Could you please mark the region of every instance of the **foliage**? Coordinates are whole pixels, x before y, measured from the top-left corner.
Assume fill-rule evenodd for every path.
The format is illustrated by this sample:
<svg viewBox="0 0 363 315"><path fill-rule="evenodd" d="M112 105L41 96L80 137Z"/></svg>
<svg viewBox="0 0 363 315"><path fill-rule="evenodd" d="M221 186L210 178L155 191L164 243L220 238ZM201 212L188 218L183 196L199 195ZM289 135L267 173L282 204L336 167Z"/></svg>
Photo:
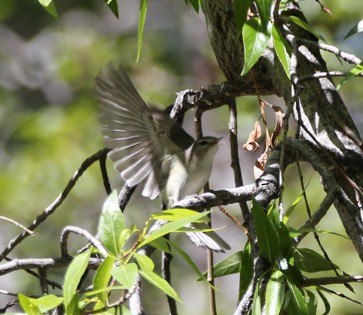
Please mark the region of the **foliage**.
<svg viewBox="0 0 363 315"><path fill-rule="evenodd" d="M68 314L77 314L104 310L104 314L115 314L113 307L121 307L124 314L128 311L123 304L141 277L157 289L176 300L181 300L175 289L156 272L157 268L154 261L139 251L145 246L179 255L200 278L205 280L207 273L202 274L193 258L174 243L162 237L171 232L184 232L185 223L203 220L206 213L199 214L186 209L176 209L154 214L146 222L142 230L135 226L127 227L127 221L119 209L114 192L106 201L100 218L97 233L105 250L92 246L75 256L67 268L64 276L62 294L50 294L36 298L20 293L18 299L23 310L29 314L43 314L62 305ZM16 118L18 125L8 142L15 153L32 146L38 154L37 161L42 164L42 168L51 170L51 177L47 178L36 169L23 181L42 182L55 193L59 192L61 175L70 173L75 167L69 165L69 159L64 152L71 152L70 157L79 161L99 147L100 141L94 142L98 129L93 126L95 111L93 97L88 96L91 83L82 77L82 73L93 75L106 61L118 55L109 53L110 47L142 63L146 60L162 60L159 70L167 64L175 64L175 68L183 68L187 62L178 62L177 53L181 53L180 45L165 45L168 55L166 59L161 51L152 53L146 48L152 46L144 36L146 21L152 1L141 0L139 4L137 41L129 38L113 39L115 43L111 46L104 38L90 37L81 45L82 32L76 34L74 42L79 59L64 59L64 51L60 50L54 55L53 63L59 65L60 81L67 81L76 95L74 105L64 110L59 107L47 107L44 103L52 103L55 99L46 94L47 88L46 79L32 89L39 89L45 94L33 112L4 110L3 116L11 114L11 122ZM251 207L252 220L256 231L259 255L267 266L267 271L259 277L254 289L252 314L280 314L304 314L329 313L333 305L326 295L336 293L317 281L311 284L310 280L326 274L347 275L339 269L347 268L323 255L308 244L300 245L303 234L336 237L335 226L324 230L316 228L292 228L305 219L296 209L304 208L300 201L307 191L306 187L298 187L304 192L292 204L281 218L279 207L284 207L287 202L278 206L274 203L267 209L262 208L255 200ZM282 17L282 21L276 20L275 1L258 0L254 1L233 0L237 30L243 41L244 63L241 75L248 75L271 43L287 78L291 79L291 47L277 23L291 23L309 33L321 41L329 42L325 32L297 16ZM214 265L213 273L215 278L237 275L239 280L238 295L239 300L245 295L254 276L254 243L248 240L241 251L240 243L237 250ZM4 185L2 200L19 188L19 182L12 184L11 178L15 170L25 174L25 170L30 169L30 162L19 170L19 160L7 158L9 173L3 173L1 180ZM355 78L362 74L362 63L350 67L338 86L347 95L360 95L350 93ZM87 184L90 196L99 188L98 173L91 169ZM56 9L54 0L38 1L53 17L63 16ZM244 107L245 113L239 118L248 127L254 124L256 112ZM345 32L345 38L362 35L362 20ZM82 186L75 193L74 199L69 208L75 208L86 199ZM43 206L50 194L39 189L36 208ZM198 13L203 9L204 1L188 0L188 4ZM119 10L117 0L104 1L117 18ZM311 191L313 209L319 209L319 199L313 197L320 192L312 186ZM169 220L159 229L150 233L151 225L157 220ZM291 181L285 178L285 186L290 190L297 182L295 174ZM93 275L88 274L92 259L99 259ZM25 192L15 203L25 205L29 199ZM66 165L55 168L51 162L60 157ZM283 13L291 1L279 1ZM360 104L360 96L352 97L352 103ZM158 36L151 33L149 37L159 43ZM255 4L253 16L249 10L251 3ZM34 217L34 212L23 214L30 219ZM96 41L96 49L86 43ZM56 116L58 123L47 123ZM91 200L84 208L95 205ZM41 154L42 150L47 151L46 159ZM14 200L4 202L7 208ZM25 160L28 152L21 152ZM60 226L65 226L68 222L59 222ZM29 155L34 157L34 151L29 151ZM218 125L224 119L219 116ZM89 287L85 278L92 282ZM9 97L3 91L1 96ZM50 35L55 37L58 30ZM347 82L352 84L342 87ZM63 130L67 130L65 138Z"/></svg>
<svg viewBox="0 0 363 315"><path fill-rule="evenodd" d="M141 230L136 227L127 228L124 217L118 206L117 194L115 190L105 202L100 218L98 229L99 238L106 249L106 253L102 253L92 246L73 258L66 271L64 279L62 296L49 295L37 298L32 298L19 294L20 305L27 314L37 315L43 314L57 307L63 303L66 314L79 314L84 311L90 313L102 311L111 314L115 308L120 307L124 301L122 297L128 291L132 292L140 276L157 288L174 299L180 301L179 296L166 280L159 276L155 269L153 261L140 250L148 244L155 244L159 246L163 236L173 232L177 232L187 224L199 221L208 214L206 212L200 213L186 209L175 209L167 210L159 214L155 213ZM82 289L90 259L100 255L104 256L95 271L92 289ZM165 220L167 216L168 221L163 227L155 231L151 230L153 223L158 220ZM116 295L120 297L119 301L110 303L110 294L122 291ZM182 257L186 259L188 263L192 263L190 257L179 248L175 253L182 253ZM169 242L174 249L178 246ZM122 306L123 312L127 309ZM194 270L198 269L193 265Z"/></svg>

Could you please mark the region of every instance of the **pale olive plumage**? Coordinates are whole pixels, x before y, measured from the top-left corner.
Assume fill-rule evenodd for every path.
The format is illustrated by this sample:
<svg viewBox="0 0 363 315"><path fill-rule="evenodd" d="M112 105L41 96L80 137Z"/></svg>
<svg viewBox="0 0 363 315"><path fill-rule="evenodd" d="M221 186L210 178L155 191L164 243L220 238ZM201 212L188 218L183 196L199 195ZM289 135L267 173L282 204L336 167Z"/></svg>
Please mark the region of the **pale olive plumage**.
<svg viewBox="0 0 363 315"><path fill-rule="evenodd" d="M111 65L107 65L96 79L96 91L100 107L100 118L102 126L102 131L106 145L111 150L109 156L114 162L115 168L120 172L121 176L130 187L145 181L144 188L142 194L147 197L153 199L160 194L165 206L171 207L179 200L188 195L199 193L209 178L211 171L213 158L218 148L219 138L211 137L205 137L195 141L179 124L172 120L160 110L148 108L132 84L125 70L121 65L118 69ZM222 251L230 247L214 232L187 232L190 239L198 246L206 247L216 251ZM207 227L206 225L194 225L194 227L202 228Z"/></svg>

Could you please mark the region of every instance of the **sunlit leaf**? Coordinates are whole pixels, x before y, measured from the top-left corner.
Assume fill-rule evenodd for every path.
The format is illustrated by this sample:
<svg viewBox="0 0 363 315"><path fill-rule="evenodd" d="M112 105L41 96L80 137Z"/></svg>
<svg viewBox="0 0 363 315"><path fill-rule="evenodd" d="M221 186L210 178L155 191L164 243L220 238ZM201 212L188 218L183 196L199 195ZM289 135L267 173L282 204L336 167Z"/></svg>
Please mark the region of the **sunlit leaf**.
<svg viewBox="0 0 363 315"><path fill-rule="evenodd" d="M185 218L175 221L167 223L157 230L152 232L150 235L148 235L146 239L139 244L139 248L149 243L154 240L172 232L174 232L188 224L194 222L196 222L207 215L211 211L207 212L199 213L193 216Z"/></svg>
<svg viewBox="0 0 363 315"><path fill-rule="evenodd" d="M58 297L54 295L48 295L37 298L31 298L21 294L18 295L20 305L27 314L32 315L39 315L49 311L55 308L60 305L63 301L63 297ZM11 313L7 313L5 314L9 314Z"/></svg>
<svg viewBox="0 0 363 315"><path fill-rule="evenodd" d="M90 257L93 248L89 248L89 249L75 257L70 264L67 269L63 286L63 291L64 301L65 307L68 314L68 307L74 299L77 289L79 283L83 275L87 268ZM74 301L72 304L73 305Z"/></svg>
<svg viewBox="0 0 363 315"><path fill-rule="evenodd" d="M277 231L274 225L268 217L264 210L262 209L256 201L254 200L252 210L252 216L255 224L258 243L259 248L261 255L268 259L272 264L279 257L280 253L280 243Z"/></svg>
<svg viewBox="0 0 363 315"><path fill-rule="evenodd" d="M57 18L58 16L58 15L55 4L53 0L38 0L39 2L43 7L46 11L54 17Z"/></svg>
<svg viewBox="0 0 363 315"><path fill-rule="evenodd" d="M280 314L280 310L281 310L285 294L285 289L284 276L282 272L276 269L272 274L267 284L266 291L266 315L273 315Z"/></svg>
<svg viewBox="0 0 363 315"><path fill-rule="evenodd" d="M242 29L243 40L244 50L244 65L241 76L245 74L253 67L267 47L270 35L263 27L259 18L253 18L247 21L246 21Z"/></svg>
<svg viewBox="0 0 363 315"><path fill-rule="evenodd" d="M274 48L277 56L279 60L282 65L285 72L288 78L290 78L290 67L291 61L290 56L287 50L284 42L278 30L275 25L273 25L272 30L272 34L274 42Z"/></svg>
<svg viewBox="0 0 363 315"><path fill-rule="evenodd" d="M182 208L172 208L174 209L170 209L164 210L160 212L152 214L151 218L154 220L177 221L186 218L190 218L199 214L200 214L200 212L188 209ZM205 219L200 222L204 222L207 220Z"/></svg>
<svg viewBox="0 0 363 315"><path fill-rule="evenodd" d="M353 26L345 36L344 39L345 39L360 32L363 32L363 20L361 20L354 26Z"/></svg>
<svg viewBox="0 0 363 315"><path fill-rule="evenodd" d="M136 259L139 266L140 266L141 270L146 271L153 271L155 266L152 260L147 256L142 254L136 253L133 254Z"/></svg>
<svg viewBox="0 0 363 315"><path fill-rule="evenodd" d="M113 277L121 284L125 286L129 290L133 288L137 280L138 274L138 268L136 264L134 263L130 263L125 265L122 264L118 266L114 266L112 273Z"/></svg>
<svg viewBox="0 0 363 315"><path fill-rule="evenodd" d="M304 297L304 296L298 287L294 284L288 281L288 285L291 293L291 300L290 302L292 307L294 311L293 314L296 315L309 315L307 303Z"/></svg>
<svg viewBox="0 0 363 315"><path fill-rule="evenodd" d="M118 257L123 245L120 241L121 240L122 232L125 227L125 222L124 217L118 205L117 193L115 190L106 200L103 206L102 212L99 223L98 230L98 234L101 241L108 250L116 257Z"/></svg>
<svg viewBox="0 0 363 315"><path fill-rule="evenodd" d="M105 259L102 263L98 268L95 275L93 283L94 287L95 290L99 290L103 289L107 287L110 280L113 267L114 266L115 258L111 256L109 256L105 258ZM99 294L100 301L102 301L102 303L106 303L107 299L107 294L104 292Z"/></svg>
<svg viewBox="0 0 363 315"><path fill-rule="evenodd" d="M140 57L141 53L143 38L144 29L146 18L147 12L148 0L140 0L139 18L138 23L138 42L137 55L136 62L138 62Z"/></svg>
<svg viewBox="0 0 363 315"><path fill-rule="evenodd" d="M141 276L152 284L166 294L178 301L181 302L180 298L179 297L175 290L172 288L168 282L157 274L151 271L139 271L139 272Z"/></svg>

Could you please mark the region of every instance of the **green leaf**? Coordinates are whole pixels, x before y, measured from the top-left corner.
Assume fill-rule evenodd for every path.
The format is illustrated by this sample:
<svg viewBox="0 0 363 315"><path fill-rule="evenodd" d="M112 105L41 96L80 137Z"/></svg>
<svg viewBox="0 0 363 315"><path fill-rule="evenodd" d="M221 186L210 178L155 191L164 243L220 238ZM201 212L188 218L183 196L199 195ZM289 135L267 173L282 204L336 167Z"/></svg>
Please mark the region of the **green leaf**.
<svg viewBox="0 0 363 315"><path fill-rule="evenodd" d="M202 279L207 281L202 273L197 266L192 260L190 256L178 246L173 242L165 239L165 240L170 247L171 249L174 253L176 252L180 257L184 259L184 260L189 266L199 277L198 281Z"/></svg>
<svg viewBox="0 0 363 315"><path fill-rule="evenodd" d="M260 254L267 259L272 263L276 261L280 254L280 242L277 231L274 225L268 217L264 211L254 199L252 210L252 215L255 225L256 229L256 233Z"/></svg>
<svg viewBox="0 0 363 315"><path fill-rule="evenodd" d="M171 222L180 220L186 218L190 218L195 216L201 213L201 212L183 208L172 208L174 209L169 209L165 210L152 214L151 219L156 220L164 220L169 221ZM200 220L200 222L205 222L207 219L203 220Z"/></svg>
<svg viewBox="0 0 363 315"><path fill-rule="evenodd" d="M247 21L246 21L242 29L242 33L244 49L244 66L242 72L242 76L248 72L255 64L261 56L267 47L270 35L263 27L259 18L253 18Z"/></svg>
<svg viewBox="0 0 363 315"><path fill-rule="evenodd" d="M281 222L278 231L280 243L281 253L283 258L289 259L293 254L293 246L292 239L290 235L289 231L287 227L284 223Z"/></svg>
<svg viewBox="0 0 363 315"><path fill-rule="evenodd" d="M291 293L291 297L290 304L293 310L292 314L297 315L309 315L308 308L306 301L303 294L302 293L298 287L294 284L288 281L288 285Z"/></svg>
<svg viewBox="0 0 363 315"><path fill-rule="evenodd" d="M54 0L38 0L39 2L47 12L53 16L53 17L58 18L58 15L55 4L53 1Z"/></svg>
<svg viewBox="0 0 363 315"><path fill-rule="evenodd" d="M253 275L253 263L251 253L251 247L249 242L247 242L245 248L243 252L240 268L240 274L239 295L239 301L245 293L252 279Z"/></svg>
<svg viewBox="0 0 363 315"><path fill-rule="evenodd" d="M267 284L266 291L266 315L272 315L279 314L284 300L285 292L284 276L282 272L276 269L272 274Z"/></svg>
<svg viewBox="0 0 363 315"><path fill-rule="evenodd" d="M137 280L138 274L138 268L136 264L134 263L130 263L126 265L122 264L118 266L114 266L112 273L113 277L121 284L125 286L129 290L133 288Z"/></svg>
<svg viewBox="0 0 363 315"><path fill-rule="evenodd" d="M93 283L94 286L94 290L101 290L107 287L111 277L111 275L115 260L115 257L111 256L109 256L105 258L105 259L102 263L98 268L95 275ZM105 292L101 292L103 293L98 294L100 300L105 306L107 302L107 293Z"/></svg>
<svg viewBox="0 0 363 315"><path fill-rule="evenodd" d="M199 13L200 4L200 0L186 0L186 4L187 3L189 2L197 13Z"/></svg>
<svg viewBox="0 0 363 315"><path fill-rule="evenodd" d="M284 224L287 224L289 217L292 213L296 207L300 202L302 198L303 195L301 193L294 201L291 205L286 211L283 221Z"/></svg>
<svg viewBox="0 0 363 315"><path fill-rule="evenodd" d="M360 32L363 32L363 20L361 20L354 26L353 26L345 36L344 39L345 39L351 36Z"/></svg>
<svg viewBox="0 0 363 315"><path fill-rule="evenodd" d="M115 16L117 18L119 18L118 5L117 0L104 0L107 5Z"/></svg>
<svg viewBox="0 0 363 315"><path fill-rule="evenodd" d="M152 260L147 256L142 254L136 253L133 254L137 261L141 269L142 270L147 272L149 271L153 271L155 266Z"/></svg>
<svg viewBox="0 0 363 315"><path fill-rule="evenodd" d="M172 232L174 232L188 224L194 222L196 222L209 213L210 213L210 211L206 211L208 212L199 213L193 216L181 219L176 221L170 222L164 225L159 229L152 232L151 234L147 235L146 239L141 242L138 246L139 248L155 240L156 239L161 237Z"/></svg>
<svg viewBox="0 0 363 315"><path fill-rule="evenodd" d="M337 86L337 90L338 90L349 80L355 77L363 72L363 63L357 65L352 69L351 69L349 73L339 82Z"/></svg>
<svg viewBox="0 0 363 315"><path fill-rule="evenodd" d="M291 61L290 56L286 48L286 45L281 36L278 30L274 24L272 27L272 34L274 42L274 48L277 56L279 60L282 65L285 72L288 78L290 78L290 67Z"/></svg>
<svg viewBox="0 0 363 315"><path fill-rule="evenodd" d="M26 313L30 315L39 315L49 311L53 309L59 305L63 302L63 298L52 295L48 295L37 298L30 298L24 295L20 294L18 296L19 302L21 306Z"/></svg>
<svg viewBox="0 0 363 315"><path fill-rule="evenodd" d="M315 36L316 37L324 42L326 42L325 38L320 34L315 31L309 24L299 18L299 17L291 15L286 17L285 18L290 21L304 29Z"/></svg>
<svg viewBox="0 0 363 315"><path fill-rule="evenodd" d="M99 223L98 230L98 234L101 241L104 245L115 257L119 256L124 243L121 243L121 239L126 240L122 236L122 232L125 227L125 222L124 217L118 205L117 192L114 190L106 200L103 206L102 212Z"/></svg>
<svg viewBox="0 0 363 315"><path fill-rule="evenodd" d="M147 10L148 0L140 0L139 18L138 23L138 42L137 55L136 62L138 62L141 54L142 44L143 39L144 27L146 19Z"/></svg>
<svg viewBox="0 0 363 315"><path fill-rule="evenodd" d="M260 289L261 280L259 280L256 286L254 293L252 307L252 315L262 315L261 299L260 296L259 287Z"/></svg>
<svg viewBox="0 0 363 315"><path fill-rule="evenodd" d="M168 282L157 274L151 271L139 271L140 275L146 280L148 281L163 292L179 302L181 302L181 301L178 295L174 289L172 288Z"/></svg>
<svg viewBox="0 0 363 315"><path fill-rule="evenodd" d="M241 34L243 26L247 19L248 10L249 10L251 4L251 0L235 0L233 1L235 17L236 21L237 29L238 34Z"/></svg>
<svg viewBox="0 0 363 315"><path fill-rule="evenodd" d="M239 251L235 253L234 253L226 258L225 258L219 262L214 266L214 277L219 277L236 273L238 273L240 270L241 265L244 251Z"/></svg>
<svg viewBox="0 0 363 315"><path fill-rule="evenodd" d="M305 291L309 297L308 308L309 315L310 314L317 314L317 300L315 294L309 290L305 290Z"/></svg>
<svg viewBox="0 0 363 315"><path fill-rule="evenodd" d="M273 0L255 0L256 3L260 17L262 25L263 26L265 30L267 30L267 26L270 20L271 12L271 11Z"/></svg>
<svg viewBox="0 0 363 315"><path fill-rule="evenodd" d="M75 257L74 258L68 267L66 272L65 277L63 288L64 303L68 315L68 307L72 305L73 307L75 302L71 303L74 298L80 281L83 275L87 268L91 254L93 248L89 248L89 249Z"/></svg>
<svg viewBox="0 0 363 315"><path fill-rule="evenodd" d="M334 270L334 268L338 268L336 265L332 264L324 257L318 253L310 249L306 248L300 248L295 251L294 256L295 262L295 266L301 270L307 272L316 272L323 271Z"/></svg>
<svg viewBox="0 0 363 315"><path fill-rule="evenodd" d="M331 308L330 304L328 300L325 296L321 290L317 289L317 293L318 293L320 297L323 301L325 308L325 312L321 315L326 315L330 313Z"/></svg>

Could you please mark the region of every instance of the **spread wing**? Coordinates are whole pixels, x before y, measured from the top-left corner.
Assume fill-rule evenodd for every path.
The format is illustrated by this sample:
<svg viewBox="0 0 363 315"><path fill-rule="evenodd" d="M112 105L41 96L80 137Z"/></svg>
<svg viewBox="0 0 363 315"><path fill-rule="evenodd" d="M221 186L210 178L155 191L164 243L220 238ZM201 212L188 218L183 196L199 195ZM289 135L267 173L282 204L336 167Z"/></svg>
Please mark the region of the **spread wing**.
<svg viewBox="0 0 363 315"><path fill-rule="evenodd" d="M104 68L100 75L96 79L96 91L99 102L100 112L100 118L105 144L111 150L109 156L114 162L114 166L120 173L122 178L126 181L127 185L131 187L136 185L148 178L142 194L153 199L159 194L158 180L155 176L155 171L159 166L159 162L165 154L164 148L165 137L160 127L153 118L151 113L131 82L124 68L121 66L117 69L111 64Z"/></svg>
<svg viewBox="0 0 363 315"><path fill-rule="evenodd" d="M117 70L112 64L108 64L96 79L96 92L99 102L102 131L106 145L110 150L109 157L114 161L114 165L128 185L132 187L147 179L143 191L144 196L154 199L160 193L165 179L161 177L161 163L167 154L179 154L193 143L194 139L160 110L150 111L136 90L122 65Z"/></svg>

